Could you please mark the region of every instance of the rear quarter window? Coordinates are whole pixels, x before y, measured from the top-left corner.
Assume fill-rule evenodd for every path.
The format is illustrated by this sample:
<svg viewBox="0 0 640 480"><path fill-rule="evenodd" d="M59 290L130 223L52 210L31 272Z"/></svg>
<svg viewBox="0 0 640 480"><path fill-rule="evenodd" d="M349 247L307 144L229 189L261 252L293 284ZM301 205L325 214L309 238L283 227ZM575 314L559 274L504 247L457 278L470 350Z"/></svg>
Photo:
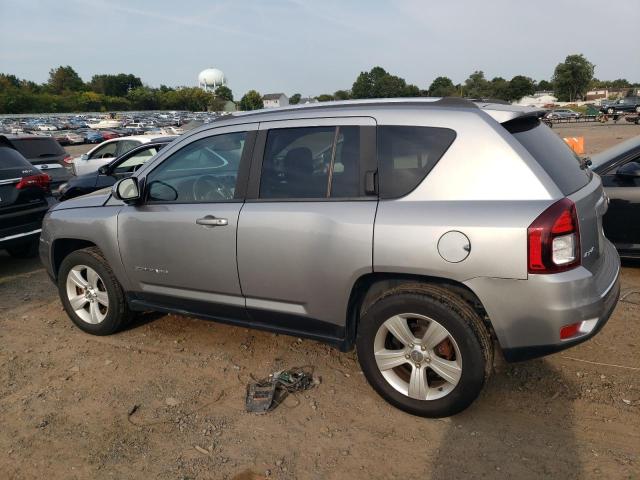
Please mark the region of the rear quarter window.
<svg viewBox="0 0 640 480"><path fill-rule="evenodd" d="M527 117L506 122L503 125L534 158L551 178L565 196L572 194L586 185L590 180L590 171L581 168L581 160L556 133L536 118Z"/></svg>
<svg viewBox="0 0 640 480"><path fill-rule="evenodd" d="M32 166L19 152L12 148L3 146L0 146L0 169L16 168L19 167L27 169L28 168L32 168Z"/></svg>
<svg viewBox="0 0 640 480"><path fill-rule="evenodd" d="M379 168L379 186L381 198L397 198L406 195L415 189L430 172L453 142L456 136L455 131L444 128L407 126L382 126L377 128L377 152Z"/></svg>

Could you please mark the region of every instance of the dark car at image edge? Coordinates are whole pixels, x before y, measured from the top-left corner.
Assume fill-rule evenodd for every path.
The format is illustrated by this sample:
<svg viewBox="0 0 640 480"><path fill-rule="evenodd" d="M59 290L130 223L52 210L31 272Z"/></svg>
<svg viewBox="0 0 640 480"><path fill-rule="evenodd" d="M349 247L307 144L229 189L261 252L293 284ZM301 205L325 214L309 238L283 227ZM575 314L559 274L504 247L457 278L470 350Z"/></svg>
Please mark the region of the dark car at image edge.
<svg viewBox="0 0 640 480"><path fill-rule="evenodd" d="M2 137L27 160L35 167L42 172L48 174L51 179L50 186L53 193L55 194L61 184L69 180L72 176L70 163L72 158L56 140L52 137L32 135L7 135Z"/></svg>
<svg viewBox="0 0 640 480"><path fill-rule="evenodd" d="M601 176L604 189L609 199L609 207L603 218L603 229L606 236L616 247L621 257L632 258L640 258L640 135L618 144L592 157L592 170Z"/></svg>
<svg viewBox="0 0 640 480"><path fill-rule="evenodd" d="M33 166L4 138L0 136L0 249L4 249L12 256L18 258L25 258L37 255L38 243L43 218L51 205L55 202L50 194L50 177Z"/></svg>

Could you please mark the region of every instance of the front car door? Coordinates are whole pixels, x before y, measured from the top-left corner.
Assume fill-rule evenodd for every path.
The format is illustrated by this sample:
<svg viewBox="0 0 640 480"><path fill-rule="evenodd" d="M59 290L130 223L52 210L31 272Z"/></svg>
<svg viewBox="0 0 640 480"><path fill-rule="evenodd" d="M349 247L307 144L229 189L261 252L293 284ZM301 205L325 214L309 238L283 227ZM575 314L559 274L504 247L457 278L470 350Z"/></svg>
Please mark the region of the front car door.
<svg viewBox="0 0 640 480"><path fill-rule="evenodd" d="M201 132L171 147L138 174L145 196L143 204L124 206L118 216L118 241L122 259L134 290L134 299L159 309L164 307L222 319L240 319L245 315L244 300L240 289L236 261L236 232L239 213L243 204L251 152L258 124L246 124L240 126L215 128Z"/></svg>
<svg viewBox="0 0 640 480"><path fill-rule="evenodd" d="M262 122L255 148L246 203L241 213L238 229L238 270L248 312L254 325L264 325L287 333L316 338L339 345L344 335L350 291L357 279L372 271L372 245L377 196L365 192L365 172L375 170L375 121L371 118L357 118L351 117Z"/></svg>
<svg viewBox="0 0 640 480"><path fill-rule="evenodd" d="M640 177L628 177L615 174L618 169L630 162L640 162L640 154L636 152L635 154L615 164L615 166L602 175L602 182L606 193L610 200L609 207L603 218L603 228L605 235L616 247L621 255L640 256Z"/></svg>

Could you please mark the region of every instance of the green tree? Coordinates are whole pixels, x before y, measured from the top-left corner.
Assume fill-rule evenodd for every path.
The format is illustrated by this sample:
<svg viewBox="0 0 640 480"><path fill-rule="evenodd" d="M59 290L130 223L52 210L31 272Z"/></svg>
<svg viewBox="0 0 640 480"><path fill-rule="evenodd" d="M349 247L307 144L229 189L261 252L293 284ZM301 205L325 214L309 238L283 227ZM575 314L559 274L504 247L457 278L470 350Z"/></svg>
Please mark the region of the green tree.
<svg viewBox="0 0 640 480"><path fill-rule="evenodd" d="M439 76L433 80L428 90L429 96L439 97L443 97L456 95L456 88L451 79L443 76Z"/></svg>
<svg viewBox="0 0 640 480"><path fill-rule="evenodd" d="M465 82L464 89L464 93L466 97L477 98L490 97L492 92L491 86L490 82L486 80L483 71L474 71Z"/></svg>
<svg viewBox="0 0 640 480"><path fill-rule="evenodd" d="M328 94L322 94L316 97L315 98L320 102L334 101L334 97L332 95Z"/></svg>
<svg viewBox="0 0 640 480"><path fill-rule="evenodd" d="M505 100L510 100L510 82L505 79L501 77L494 77L490 83L490 92L487 96L491 98Z"/></svg>
<svg viewBox="0 0 640 480"><path fill-rule="evenodd" d="M535 91L535 86L534 82L531 78L521 75L515 75L511 80L508 85L508 98L504 98L507 100L519 100L525 96L532 95Z"/></svg>
<svg viewBox="0 0 640 480"><path fill-rule="evenodd" d="M416 96L420 94L419 89L413 85L407 85L404 79L390 74L380 66L372 68L369 72L361 72L352 86L351 93L351 98L388 98L408 96Z"/></svg>
<svg viewBox="0 0 640 480"><path fill-rule="evenodd" d="M590 62L581 54L568 55L564 62L558 64L555 69L553 77L554 91L560 101L574 101L584 97L594 74L595 65Z"/></svg>
<svg viewBox="0 0 640 480"><path fill-rule="evenodd" d="M541 91L552 91L553 89L553 84L550 82L546 80L541 80L537 85L537 89Z"/></svg>
<svg viewBox="0 0 640 480"><path fill-rule="evenodd" d="M220 85L222 86L217 87L215 91L215 93L216 97L225 101L233 101L233 95L232 90L228 87L224 85Z"/></svg>
<svg viewBox="0 0 640 480"><path fill-rule="evenodd" d="M291 105L295 105L299 103L301 96L301 94L299 93L295 93L289 98L289 102Z"/></svg>
<svg viewBox="0 0 640 480"><path fill-rule="evenodd" d="M255 90L250 90L242 97L238 105L241 110L246 111L255 110L264 108L264 106L261 94Z"/></svg>
<svg viewBox="0 0 640 480"><path fill-rule="evenodd" d="M84 87L84 83L79 76L71 66L60 66L57 68L50 70L49 75L48 85L51 92L60 94L65 91L81 91Z"/></svg>
<svg viewBox="0 0 640 480"><path fill-rule="evenodd" d="M334 99L339 100L346 100L350 99L350 92L346 90L337 90L333 95Z"/></svg>
<svg viewBox="0 0 640 480"><path fill-rule="evenodd" d="M113 96L122 97L126 96L129 91L143 86L141 79L133 74L127 74L121 73L116 75L110 74L106 74L94 75L89 84L89 88L94 92L109 96Z"/></svg>

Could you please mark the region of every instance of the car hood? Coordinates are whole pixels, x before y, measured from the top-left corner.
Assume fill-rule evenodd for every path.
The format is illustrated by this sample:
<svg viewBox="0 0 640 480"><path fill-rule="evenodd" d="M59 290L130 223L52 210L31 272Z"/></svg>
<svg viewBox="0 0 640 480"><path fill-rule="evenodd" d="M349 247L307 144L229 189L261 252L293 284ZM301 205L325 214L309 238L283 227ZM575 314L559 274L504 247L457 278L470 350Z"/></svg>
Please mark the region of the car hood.
<svg viewBox="0 0 640 480"><path fill-rule="evenodd" d="M52 210L60 210L76 208L98 207L103 205L108 201L111 196L111 186L103 189L97 190L88 194L77 197L58 203Z"/></svg>

